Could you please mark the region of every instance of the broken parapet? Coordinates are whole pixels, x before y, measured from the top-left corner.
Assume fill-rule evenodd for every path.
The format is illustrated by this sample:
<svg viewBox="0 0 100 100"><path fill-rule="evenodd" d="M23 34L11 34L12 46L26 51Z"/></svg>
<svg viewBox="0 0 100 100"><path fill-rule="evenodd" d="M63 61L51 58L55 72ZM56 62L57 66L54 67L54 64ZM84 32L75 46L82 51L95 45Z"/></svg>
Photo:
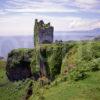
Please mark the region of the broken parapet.
<svg viewBox="0 0 100 100"><path fill-rule="evenodd" d="M35 48L38 44L44 44L53 43L53 37L54 27L51 26L49 22L48 24L43 24L45 23L41 20L38 22L37 18L35 21L34 30L34 44Z"/></svg>

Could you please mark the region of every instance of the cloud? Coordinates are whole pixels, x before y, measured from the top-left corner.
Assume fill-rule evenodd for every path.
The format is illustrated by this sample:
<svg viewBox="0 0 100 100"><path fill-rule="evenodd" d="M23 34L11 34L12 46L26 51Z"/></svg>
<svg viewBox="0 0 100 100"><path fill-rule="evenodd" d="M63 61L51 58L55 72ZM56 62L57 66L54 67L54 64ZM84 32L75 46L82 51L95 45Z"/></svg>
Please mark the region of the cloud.
<svg viewBox="0 0 100 100"><path fill-rule="evenodd" d="M15 12L19 13L17 12L25 13L25 12L27 13L34 12L32 13L37 12L59 12L72 13L76 13L82 11L89 12L89 11L100 13L99 8L98 8L100 4L100 1L98 0L6 0L6 3L3 4L4 6L5 11L8 12Z"/></svg>
<svg viewBox="0 0 100 100"><path fill-rule="evenodd" d="M48 9L50 8L44 9L45 8L39 9L6 9L7 12L11 12L24 13L34 13L41 12L39 13L44 12L48 12L49 14L49 12L53 13L53 12L57 13L58 12L65 13L78 12L76 10L72 9L66 9L66 10L58 7L57 9L57 7L55 8L51 7L53 8Z"/></svg>
<svg viewBox="0 0 100 100"><path fill-rule="evenodd" d="M6 12L19 12L24 13L22 12L26 13L25 12L27 13L34 12L32 13L37 12L77 12L77 9L69 8L68 6L68 9L66 5L66 8L64 5L70 1L68 0L56 0L58 1L52 0L40 0L37 2L36 0L32 1L34 0L7 0L5 4L5 8L4 8Z"/></svg>
<svg viewBox="0 0 100 100"><path fill-rule="evenodd" d="M10 35L8 36L13 35L31 35L33 34L34 20L36 18L40 20L43 19L45 22L46 23L50 22L52 26L54 26L55 31L70 31L74 30L72 31L79 30L89 30L100 27L100 20L97 20L95 19L91 21L91 19L85 19L78 17L64 17L48 16L37 14L23 14L19 15L11 15L3 17L0 18L0 35L4 35L5 36Z"/></svg>
<svg viewBox="0 0 100 100"><path fill-rule="evenodd" d="M12 16L14 15L10 16L7 16L0 18L0 35L6 36L17 35L26 35L34 33L33 32L33 20L31 16L18 15L14 16L16 15Z"/></svg>
<svg viewBox="0 0 100 100"><path fill-rule="evenodd" d="M5 15L7 13L5 12L4 11L0 9L0 15Z"/></svg>
<svg viewBox="0 0 100 100"><path fill-rule="evenodd" d="M40 20L42 19L46 22L51 22L55 29L55 31L64 31L81 30L90 30L96 28L100 28L100 18L97 18L98 15L99 17L100 12L99 7L100 1L98 0L6 0L5 3L0 3L0 35L27 35L31 34L32 36L33 32L34 20L36 18ZM95 18L93 18L93 19L89 17L91 13L92 11L92 14L96 13ZM55 16L56 13L60 13ZM69 15L64 15L64 14L68 14ZM63 16L62 14L63 12Z"/></svg>
<svg viewBox="0 0 100 100"><path fill-rule="evenodd" d="M98 0L75 0L75 3L77 7L84 9L90 9L88 10L94 9L98 7L99 7L100 3L100 1Z"/></svg>

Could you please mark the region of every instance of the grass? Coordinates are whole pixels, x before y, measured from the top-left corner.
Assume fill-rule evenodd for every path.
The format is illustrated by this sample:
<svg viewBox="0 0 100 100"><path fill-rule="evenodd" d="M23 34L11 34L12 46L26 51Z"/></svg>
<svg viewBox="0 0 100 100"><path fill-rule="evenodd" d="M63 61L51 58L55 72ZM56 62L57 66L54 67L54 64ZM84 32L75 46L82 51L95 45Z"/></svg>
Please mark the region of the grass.
<svg viewBox="0 0 100 100"><path fill-rule="evenodd" d="M25 82L21 81L15 82L11 82L7 79L6 75L5 71L6 73L5 68L6 63L4 61L0 61L0 100L15 100L13 99L18 100L23 100L25 97L27 88L29 84L29 80L23 81Z"/></svg>
<svg viewBox="0 0 100 100"><path fill-rule="evenodd" d="M26 87L25 89L26 83L25 85L23 84L19 86L18 82L17 84L11 82L7 82L9 83L5 83L1 88L0 86L0 100L14 100L14 99L18 100L22 100L23 97L24 99L25 93Z"/></svg>
<svg viewBox="0 0 100 100"><path fill-rule="evenodd" d="M66 82L59 84L56 86L46 90L45 91L44 95L45 99L46 100L100 100L100 71L96 72L91 72L87 73L89 74L89 77L87 79L80 81L72 83L74 82L69 82L71 83Z"/></svg>
<svg viewBox="0 0 100 100"><path fill-rule="evenodd" d="M75 81L69 80L65 82L59 81L59 82L55 80L54 82L56 83L53 85L47 85L43 87L40 87L38 83L39 82L34 83L33 88L33 95L28 99L31 100L99 100L100 98L100 70L92 72L91 70L87 71L86 70L87 78L79 81ZM0 61L0 100L25 100L26 95L27 91L30 82L30 78L29 80L15 82L11 82L7 79L5 71L5 67L6 63L4 61ZM81 59L81 63L79 63L79 67L82 68L83 65L86 64L88 65L86 67L91 67L90 63L88 64L88 60L92 62L94 60L96 60L98 62L98 66L99 66L100 56L100 52L99 50L100 46L100 42L97 43L93 42L93 52L88 55L87 51L85 52L86 51L82 49L82 51L81 50L82 46L85 50L86 49L85 46L89 47L90 46L85 44L81 46L82 45L78 44L80 48L79 49L78 51L73 51L75 48L71 50L69 54L69 57L70 58L66 57L64 66L66 67L69 64L74 64L76 61L76 57L78 61L81 57ZM79 54L78 59L76 56L76 54ZM46 47L47 45L48 44L44 45L43 44L43 48L45 46ZM56 47L54 43L53 47ZM67 59L68 63L66 63L66 61ZM91 48L90 52L92 50ZM83 54L82 56L81 54L81 53ZM85 62L82 61L84 60ZM97 65L95 65L96 66L97 68ZM88 48L87 50L89 50ZM52 61L51 63L53 63Z"/></svg>
<svg viewBox="0 0 100 100"><path fill-rule="evenodd" d="M0 60L0 84L1 84L5 83L7 79L6 75L5 71L6 73L5 69L6 63L5 61Z"/></svg>
<svg viewBox="0 0 100 100"><path fill-rule="evenodd" d="M56 79L53 86L51 82L51 85L46 87L49 87L47 88L43 88L43 87L38 90L39 92L37 96L32 95L30 99L31 100L64 100L99 100L100 98L100 72L99 67L100 69L100 62L99 64L100 58L100 44L99 40L98 42L92 41L88 41L90 42L80 42L71 49L65 57L63 61L63 66L62 72L67 69L69 72L69 76L70 74L74 77L79 79L79 81L71 80L68 79L66 82L60 82ZM74 73L69 70L70 68L70 64L73 69L75 66L76 70L74 69L73 70L75 71ZM83 73L83 71L86 75L86 76L85 80L82 73ZM93 69L98 69L98 71L97 71ZM80 72L81 74L78 73ZM51 63L53 63L52 61ZM79 76L81 77L78 77ZM81 80L82 79L84 80Z"/></svg>

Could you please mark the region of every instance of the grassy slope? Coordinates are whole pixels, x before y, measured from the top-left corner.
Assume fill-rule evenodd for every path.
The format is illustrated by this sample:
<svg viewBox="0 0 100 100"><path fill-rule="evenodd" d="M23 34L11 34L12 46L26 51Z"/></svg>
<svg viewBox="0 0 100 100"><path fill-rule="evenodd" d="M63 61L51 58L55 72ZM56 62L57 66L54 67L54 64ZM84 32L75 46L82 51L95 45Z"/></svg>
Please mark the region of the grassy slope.
<svg viewBox="0 0 100 100"><path fill-rule="evenodd" d="M89 75L86 79L78 81L79 82L68 82L70 81L63 83L59 84L56 86L44 91L45 92L44 94L45 100L100 100L100 71L95 71L97 72L87 72L88 76ZM92 42L92 45L89 44L91 43L85 43L87 44L83 45L78 44L81 49L82 46L82 50L78 49L80 50L75 52L78 53L80 57L86 57L85 58L86 63L85 61L86 64L88 59L88 58L92 56L90 55L93 55L91 59L93 59L98 60L96 59L100 58L100 50L99 52L100 48L99 50L100 46L100 42L99 41L97 42ZM76 53L71 53L73 54L69 55L69 58L72 58L68 60L70 61L69 62L73 63L74 59L73 61L72 56L76 56L74 54ZM94 47L89 51L93 50L93 54L90 53L92 52L87 52L89 50L90 46ZM82 56L80 56L80 52L85 52ZM87 51L85 47L85 46L87 46ZM82 65L84 64L80 65L80 67L84 66ZM82 58L81 63L83 60ZM87 65L90 66L92 65ZM78 59L80 59L79 57Z"/></svg>
<svg viewBox="0 0 100 100"><path fill-rule="evenodd" d="M87 79L73 83L69 83L65 82L60 84L55 87L49 88L51 89L46 90L44 94L45 100L100 100L100 71L96 72L91 72L89 73L89 77Z"/></svg>
<svg viewBox="0 0 100 100"><path fill-rule="evenodd" d="M25 93L28 85L28 81L22 82L23 81L15 82L14 83L9 81L6 76L5 71L5 62L1 61L0 62L0 100L15 100L13 99L17 100L21 100L25 97Z"/></svg>
<svg viewBox="0 0 100 100"><path fill-rule="evenodd" d="M86 79L76 82L68 82L70 81L66 82L59 83L55 86L50 87L52 88L45 89L41 89L43 94L44 98L38 99L38 97L31 97L30 100L99 100L100 98L100 71L96 71L98 72L88 72L89 77L86 78ZM20 82L15 82L13 83L8 80L7 79L5 72L5 62L0 61L0 100L23 100L25 98L26 90L28 86L29 81L26 80L25 82L19 81ZM96 53L97 54L96 57L98 56L100 52L99 53L99 48L97 52L96 50L94 54ZM100 46L98 42L98 47ZM69 61L71 61L70 59ZM96 46L97 48L97 45Z"/></svg>
<svg viewBox="0 0 100 100"><path fill-rule="evenodd" d="M88 76L86 79L78 81L79 82L71 82L69 81L62 83L61 82L56 84L56 85L52 87L48 87L48 89L43 88L39 90L43 90L42 91L38 97L34 96L31 97L30 100L60 100L99 100L100 98L100 71L92 72L91 69L92 66L97 67L97 66L100 67L99 63L98 61L98 64L94 66L95 65L90 65L90 63L88 65L88 62L91 62L94 60L97 61L97 60L99 61L100 55L100 51L99 51L100 46L100 42L90 41L91 42L87 42L83 44L84 43L80 43L76 46L79 47L78 50L76 48L72 48L69 53L69 57L67 57L63 63L65 67L64 69L69 65L71 64L76 65L76 60L77 61L80 60L80 62L78 66L81 70L83 67L84 69L83 68L84 72L88 67L90 68L88 72L86 72ZM93 50L93 52L90 51ZM41 97L41 99L38 98ZM76 67L78 67L76 66L74 66Z"/></svg>

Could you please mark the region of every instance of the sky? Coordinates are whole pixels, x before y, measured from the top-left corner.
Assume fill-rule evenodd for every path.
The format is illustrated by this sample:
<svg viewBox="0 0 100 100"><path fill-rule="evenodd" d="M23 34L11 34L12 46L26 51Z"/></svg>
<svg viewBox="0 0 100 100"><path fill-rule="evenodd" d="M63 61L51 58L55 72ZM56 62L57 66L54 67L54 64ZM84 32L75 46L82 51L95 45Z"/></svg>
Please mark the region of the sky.
<svg viewBox="0 0 100 100"><path fill-rule="evenodd" d="M33 34L34 22L35 19L42 20L46 23L50 22L53 27L54 25L54 30L57 31L78 31L91 30L96 28L100 28L100 0L0 0L0 36L10 36L15 35L13 36L20 35L31 35Z"/></svg>

